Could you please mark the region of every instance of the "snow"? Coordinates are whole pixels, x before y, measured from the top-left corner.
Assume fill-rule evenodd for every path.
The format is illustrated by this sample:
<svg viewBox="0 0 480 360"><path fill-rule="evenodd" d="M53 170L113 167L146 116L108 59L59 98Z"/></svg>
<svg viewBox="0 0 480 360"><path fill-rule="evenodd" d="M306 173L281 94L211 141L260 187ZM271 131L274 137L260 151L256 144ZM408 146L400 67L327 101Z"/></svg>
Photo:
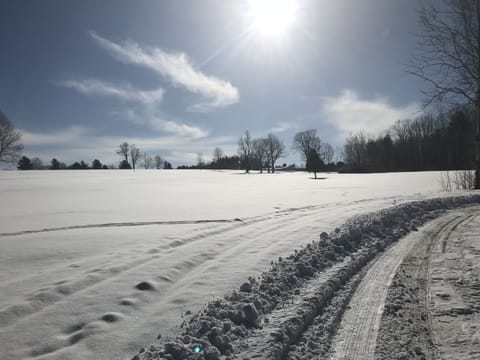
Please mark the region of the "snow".
<svg viewBox="0 0 480 360"><path fill-rule="evenodd" d="M407 358L414 359L478 359L480 355L479 341L480 337L479 294L480 280L479 276L480 242L478 235L480 228L480 205L470 207L458 208L430 222L417 233L412 233L405 237L401 242L413 242L415 246L405 258L399 268L390 286L382 317L375 353L375 359Z"/></svg>
<svg viewBox="0 0 480 360"><path fill-rule="evenodd" d="M176 334L183 314L188 310L196 312L207 302L239 287L250 276L256 276L269 268L271 261L315 240L322 231L329 232L353 216L407 202L441 196L438 172L387 174L321 174L327 179L314 181L305 173L249 174L230 171L110 171L6 171L0 172L0 282L0 358L83 359L87 358L128 359L143 346L154 342L157 334Z"/></svg>
<svg viewBox="0 0 480 360"><path fill-rule="evenodd" d="M346 337L339 333L334 342L342 348L343 355L333 353L333 359L353 358L358 359L371 358L375 343L363 341L372 336L375 340L383 302L381 292L385 296L389 281L402 258L407 255L415 241L404 238L410 231L418 231L418 227L451 209L478 202L480 197L467 196L454 198L435 199L415 202L356 217L328 234L322 233L319 241L313 241L290 255L273 263L271 268L260 276L258 280L250 278L251 289L247 291L233 292L208 304L206 308L189 319L181 335L166 340L165 345L155 346L141 352L140 358L144 360L161 359L220 359L216 356L206 356L210 351L225 354L225 359L283 359L326 358L329 351L332 334L337 331L338 324L349 298L358 284L358 275L365 274L363 270L373 264L360 285L360 290L367 285L373 291L365 296L355 293L350 318L346 312ZM196 357L192 349L200 345L205 351L205 357ZM253 316L245 315L246 306L256 311L249 311ZM364 306L359 306L355 298L360 299ZM356 321L359 314L366 321ZM376 256L386 249L385 255ZM318 318L325 320L317 323ZM302 334L310 337L305 339Z"/></svg>
<svg viewBox="0 0 480 360"><path fill-rule="evenodd" d="M0 222L3 233L87 224L158 221L220 219L240 218L263 215L272 211L338 202L352 202L371 198L413 195L419 196L432 194L440 190L438 172L390 174L369 174L353 175L325 174L326 180L312 181L307 173L245 174L237 172L177 170L173 171L125 171L100 170L96 171L30 171L26 172L4 171L0 173L1 202L9 205L0 212Z"/></svg>
<svg viewBox="0 0 480 360"><path fill-rule="evenodd" d="M436 242L431 254L431 264L429 278L430 307L432 315L432 328L434 336L434 342L437 346L439 357L443 359L478 359L480 355L480 308L479 304L480 296L480 240L478 235L480 231L480 208L475 208L476 211L466 212L461 216L454 229L444 238Z"/></svg>

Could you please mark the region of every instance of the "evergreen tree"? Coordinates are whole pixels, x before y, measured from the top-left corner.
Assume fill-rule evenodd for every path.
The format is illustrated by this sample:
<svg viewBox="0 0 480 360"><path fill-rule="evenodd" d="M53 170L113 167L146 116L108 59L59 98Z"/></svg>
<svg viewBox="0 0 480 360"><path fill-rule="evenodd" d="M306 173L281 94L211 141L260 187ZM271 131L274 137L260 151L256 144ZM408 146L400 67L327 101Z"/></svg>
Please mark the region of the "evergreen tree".
<svg viewBox="0 0 480 360"><path fill-rule="evenodd" d="M97 159L95 159L92 163L92 169L102 169L102 165L100 161Z"/></svg>
<svg viewBox="0 0 480 360"><path fill-rule="evenodd" d="M51 161L50 169L53 170L58 170L60 169L60 165L61 165L59 161L57 159L53 158Z"/></svg>
<svg viewBox="0 0 480 360"><path fill-rule="evenodd" d="M122 160L119 165L119 169L130 169L132 168L130 164L125 160Z"/></svg>
<svg viewBox="0 0 480 360"><path fill-rule="evenodd" d="M33 165L31 161L28 157L24 156L18 161L17 165L17 169L20 170L31 170L33 169Z"/></svg>

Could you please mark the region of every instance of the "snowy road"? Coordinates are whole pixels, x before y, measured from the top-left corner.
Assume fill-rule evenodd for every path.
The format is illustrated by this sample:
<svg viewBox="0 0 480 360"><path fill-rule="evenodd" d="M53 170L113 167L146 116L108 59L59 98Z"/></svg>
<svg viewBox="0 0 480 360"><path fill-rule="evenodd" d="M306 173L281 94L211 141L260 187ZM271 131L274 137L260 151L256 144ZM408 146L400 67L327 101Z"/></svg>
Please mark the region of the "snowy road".
<svg viewBox="0 0 480 360"><path fill-rule="evenodd" d="M432 249L440 248L451 238L456 236L455 232L461 225L470 220L474 214L480 215L480 208L475 207L467 209L454 211L446 215L432 221L417 232L412 233L404 238L375 260L366 274L349 304L349 308L345 313L336 336L331 359L374 359L377 337L380 325L380 321L384 311L384 303L390 286L399 266L405 258L423 256L426 260L417 264L417 268L410 271L431 288L431 280L427 281L429 277L430 259L434 258L438 262L438 251ZM429 307L430 300L429 289L425 290L426 297L424 306ZM438 346L445 343L445 338L436 342ZM396 353L392 351L390 357Z"/></svg>
<svg viewBox="0 0 480 360"><path fill-rule="evenodd" d="M399 241L378 257L373 262L357 289L353 297L349 303L349 308L345 313L334 340L333 353L331 359L349 359L353 360L362 359L373 359L376 345L376 339L383 310L385 299L392 280L399 265L419 240L417 236L407 236Z"/></svg>
<svg viewBox="0 0 480 360"><path fill-rule="evenodd" d="M428 279L429 295L428 304L431 316L430 318L434 342L436 346L436 353L440 359L460 359L471 360L480 358L480 251L480 207L463 213L456 222L451 225L449 231L435 242L429 258L429 275Z"/></svg>

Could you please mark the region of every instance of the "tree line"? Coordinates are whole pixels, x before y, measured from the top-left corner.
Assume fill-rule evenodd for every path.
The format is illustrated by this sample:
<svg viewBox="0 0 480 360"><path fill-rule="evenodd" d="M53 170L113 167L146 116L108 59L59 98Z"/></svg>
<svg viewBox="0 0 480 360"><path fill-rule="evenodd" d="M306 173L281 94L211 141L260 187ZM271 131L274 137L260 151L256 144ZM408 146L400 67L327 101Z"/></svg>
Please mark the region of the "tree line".
<svg viewBox="0 0 480 360"><path fill-rule="evenodd" d="M205 162L203 158L203 154L199 153L197 157L197 164L192 166L181 165L177 168L184 169L223 169L244 170L248 173L252 170L262 172L274 173L278 167L277 162L279 159L288 155L285 144L274 134L270 133L265 137L253 138L248 130L240 136L237 145L237 155L225 155L222 149L217 146L214 150L211 162ZM343 162L333 163L334 152L333 147L319 138L316 130L311 129L299 132L293 138L292 150L299 153L305 163L306 170L315 174L320 171L334 171L343 166ZM304 168L297 168L295 164L288 165L284 163L281 168L304 170Z"/></svg>
<svg viewBox="0 0 480 360"><path fill-rule="evenodd" d="M128 144L128 142L122 142L116 152L122 159L118 165L118 169L131 169L135 170L139 163L146 169L172 169L172 165L167 161L163 159L160 155L151 156L145 152L143 154L137 146ZM69 165L54 158L50 162L48 165L44 165L41 159L35 157L31 159L26 156L22 156L17 163L17 170L65 170L114 169L115 165L110 165L102 164L98 159L94 159L90 165L81 160L80 162L75 162Z"/></svg>
<svg viewBox="0 0 480 360"><path fill-rule="evenodd" d="M17 170L65 170L69 169L74 170L101 169L110 169L111 166L104 165L97 159L93 160L92 164L90 166L86 163L83 160L79 162L75 162L67 166L64 162L61 162L55 158L52 159L48 165L44 165L41 159L35 157L31 159L26 156L22 156L17 163Z"/></svg>
<svg viewBox="0 0 480 360"><path fill-rule="evenodd" d="M270 133L265 137L253 139L248 130L238 139L237 155L229 156L224 154L222 150L218 147L214 149L212 161L208 163L204 162L201 152L198 156L198 164L192 167L180 166L178 168L236 169L244 169L247 174L253 169L274 173L276 169L276 164L279 159L287 155L286 146L275 134ZM294 136L292 149L300 153L308 171L315 173L324 170L335 171L341 163L332 163L334 152L330 144L320 140L316 131L311 129L300 132ZM135 145L124 141L117 147L116 154L122 158L118 166L119 169L135 169L141 163L145 169L172 169L172 165L159 155L152 156L142 151ZM23 156L17 161L17 170L62 170L111 169L115 166L102 164L98 159L94 159L90 165L82 160L68 165L54 158L46 165L37 157L31 158ZM12 124L2 112L0 112L0 161L7 162L14 162L24 147L20 142L21 134ZM289 168L295 168L295 164L291 164ZM283 167L287 167L285 163Z"/></svg>
<svg viewBox="0 0 480 360"><path fill-rule="evenodd" d="M159 155L152 156L145 152L142 153L140 149L136 145L126 142L122 142L116 152L116 153L122 157L122 160L119 164L119 169L131 169L135 170L139 162L143 165L144 169L172 169L172 164L165 160Z"/></svg>
<svg viewBox="0 0 480 360"><path fill-rule="evenodd" d="M362 132L350 135L345 141L344 150L344 160L346 165L343 171L356 172L403 171L438 170L462 170L474 168L475 159L475 127L473 113L467 108L452 111L446 114L442 113L436 115L430 114L422 115L416 118L397 121L394 125L380 136L374 137L373 135Z"/></svg>

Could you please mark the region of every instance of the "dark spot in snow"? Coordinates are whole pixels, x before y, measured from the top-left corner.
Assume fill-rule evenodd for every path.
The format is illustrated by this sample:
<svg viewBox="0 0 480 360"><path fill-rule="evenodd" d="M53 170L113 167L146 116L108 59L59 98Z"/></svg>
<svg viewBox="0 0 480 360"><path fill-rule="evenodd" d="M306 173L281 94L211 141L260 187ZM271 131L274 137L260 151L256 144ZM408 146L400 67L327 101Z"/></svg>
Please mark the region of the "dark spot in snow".
<svg viewBox="0 0 480 360"><path fill-rule="evenodd" d="M134 301L130 299L123 299L120 301L120 305L126 306L130 306L134 305Z"/></svg>
<svg viewBox="0 0 480 360"><path fill-rule="evenodd" d="M139 283L134 287L137 289L143 291L151 291L155 289L154 285L151 283L147 281L144 281Z"/></svg>
<svg viewBox="0 0 480 360"><path fill-rule="evenodd" d="M111 323L118 321L121 318L119 314L113 313L105 313L101 318L103 321Z"/></svg>

